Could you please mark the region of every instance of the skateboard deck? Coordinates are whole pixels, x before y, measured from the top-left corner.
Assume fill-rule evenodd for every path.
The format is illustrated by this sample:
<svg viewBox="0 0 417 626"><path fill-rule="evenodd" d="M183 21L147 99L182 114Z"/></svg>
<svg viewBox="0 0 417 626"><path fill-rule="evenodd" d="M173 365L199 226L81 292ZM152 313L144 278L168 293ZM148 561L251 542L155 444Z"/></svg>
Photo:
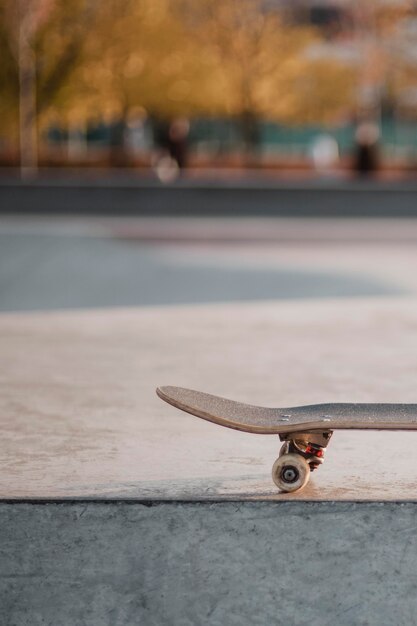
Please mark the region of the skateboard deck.
<svg viewBox="0 0 417 626"><path fill-rule="evenodd" d="M194 390L171 386L157 387L157 393L160 398L177 408L203 419L225 427L250 433L261 434L278 435L283 443L279 455L272 468L272 479L281 491L292 492L299 490L307 484L311 472L317 469L323 462L326 449L334 430L356 429L361 430L417 430L417 404L340 403L320 404L280 408L272 408L250 405Z"/></svg>
<svg viewBox="0 0 417 626"><path fill-rule="evenodd" d="M330 403L281 408L272 408L250 405L194 390L171 386L164 386L157 389L158 396L173 406L198 417L229 428L246 432L262 434L281 434L314 430L370 429L377 430L417 430L417 404Z"/></svg>

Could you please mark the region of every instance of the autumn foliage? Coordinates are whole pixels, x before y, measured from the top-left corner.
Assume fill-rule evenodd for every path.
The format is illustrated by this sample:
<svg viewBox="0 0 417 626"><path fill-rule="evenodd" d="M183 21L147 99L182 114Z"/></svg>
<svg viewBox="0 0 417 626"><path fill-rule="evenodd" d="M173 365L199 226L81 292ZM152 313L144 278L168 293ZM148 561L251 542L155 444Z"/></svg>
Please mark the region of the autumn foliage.
<svg viewBox="0 0 417 626"><path fill-rule="evenodd" d="M51 111L60 116L84 117L103 110L139 105L156 114L171 116L175 114L200 115L234 115L249 111L257 115L282 120L322 119L336 114L341 104L349 99L351 87L350 69L333 62L311 61L304 52L320 35L311 28L288 23L277 11L263 9L258 0L107 0L47 0L42 20L34 24L30 36L36 66L37 110L40 118ZM16 5L15 0L2 0L0 43L3 61L0 68L2 119L13 118L12 105L17 103L17 63L13 41L17 35L10 16L10 5ZM42 4L41 0L27 0L24 5ZM331 89L325 90L326 80Z"/></svg>

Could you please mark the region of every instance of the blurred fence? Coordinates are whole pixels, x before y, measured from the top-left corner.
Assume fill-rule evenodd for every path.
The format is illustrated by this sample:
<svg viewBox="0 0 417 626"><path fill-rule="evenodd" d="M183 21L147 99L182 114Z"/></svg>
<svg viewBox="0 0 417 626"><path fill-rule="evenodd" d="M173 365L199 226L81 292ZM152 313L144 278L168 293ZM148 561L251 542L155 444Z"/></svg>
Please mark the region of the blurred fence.
<svg viewBox="0 0 417 626"><path fill-rule="evenodd" d="M192 121L188 141L189 167L239 167L248 165L248 154L251 166L293 169L317 169L315 151L323 139L332 140L338 152L327 166L334 169L351 169L353 165L352 159L355 148L355 125L351 123L334 128L319 125L301 126L286 126L271 122L259 121L255 140L249 151L243 143L238 122L232 119L199 119ZM113 125L100 122L85 128L67 128L52 126L43 134L40 151L40 165L125 166L152 168L161 143L158 139L158 125L148 119L140 128L128 125L115 137ZM379 145L381 168L411 171L417 166L417 124L412 121L386 119L381 122ZM17 165L18 155L4 143L0 147L0 164L4 166Z"/></svg>

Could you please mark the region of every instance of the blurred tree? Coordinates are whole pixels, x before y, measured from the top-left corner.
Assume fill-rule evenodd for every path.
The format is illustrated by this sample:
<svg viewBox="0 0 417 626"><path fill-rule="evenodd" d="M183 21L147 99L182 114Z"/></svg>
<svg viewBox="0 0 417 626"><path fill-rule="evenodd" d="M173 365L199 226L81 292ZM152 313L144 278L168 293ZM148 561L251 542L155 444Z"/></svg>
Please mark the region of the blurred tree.
<svg viewBox="0 0 417 626"><path fill-rule="evenodd" d="M291 24L269 5L258 0L109 0L100 3L96 0L0 0L0 51L1 125L10 125L13 106L17 104L20 77L22 163L26 166L35 163L35 123L41 126L49 124L51 117L73 125L85 124L91 117L103 116L113 121L119 137L123 136L123 123L131 107L141 107L153 116L169 118L186 115L235 116L240 120L244 142L253 147L257 140L257 119L266 118L283 122L326 121L333 118L350 102L352 83L349 72L341 63L311 59L305 50L320 38L313 28Z"/></svg>
<svg viewBox="0 0 417 626"><path fill-rule="evenodd" d="M224 112L235 115L240 119L245 143L252 148L257 139L256 120L260 117L278 120L283 122L326 121L340 112L340 108L351 100L352 81L349 77L350 70L341 63L312 60L304 53L309 47L320 39L318 31L312 28L291 23L282 12L258 0L200 0L197 4L191 0L183 0L180 6L190 29L207 55L217 67L216 88L222 95Z"/></svg>
<svg viewBox="0 0 417 626"><path fill-rule="evenodd" d="M36 133L35 129L36 113L36 65L33 47L34 36L44 20L47 19L48 13L51 8L51 0L20 0L12 2L6 0L2 7L6 36L4 42L9 44L8 51L15 60L17 67L19 103L19 120L20 156L22 171L28 173L36 167ZM10 57L6 60L10 61Z"/></svg>
<svg viewBox="0 0 417 626"><path fill-rule="evenodd" d="M12 48L6 16L5 5L4 0L0 4L0 59L1 57L0 70L0 129L3 130L7 128L10 134L15 136L17 128L17 119L16 115L19 90L19 78L17 60L17 50ZM10 129L14 129L11 134Z"/></svg>
<svg viewBox="0 0 417 626"><path fill-rule="evenodd" d="M73 69L80 59L84 41L90 26L98 0L1 0L0 9L0 45L5 62L0 71L0 84L4 90L4 105L19 102L19 133L20 159L22 175L33 174L37 166L37 121L42 112L46 110L62 86L69 78Z"/></svg>
<svg viewBox="0 0 417 626"><path fill-rule="evenodd" d="M412 63L415 56L415 24L412 18L415 13L415 4L410 0L397 0L389 2L376 2L372 0L365 0L355 5L353 13L355 23L356 49L359 57L356 72L357 119L372 119L379 123L381 118L384 105L395 108L395 103L401 95L398 91L403 68ZM412 36L413 41L408 40L407 34Z"/></svg>
<svg viewBox="0 0 417 626"><path fill-rule="evenodd" d="M168 0L109 0L101 9L96 26L97 36L91 37L86 44L86 63L78 68L74 81L65 92L69 108L77 108L77 97L81 93L83 97L79 104L83 111L91 113L105 102L106 112L110 115L115 112L122 113L132 106L142 106L152 114L168 117L179 115L190 115L211 109L214 113L221 109L222 95L213 90L216 68L211 59L207 59L204 51L196 38L190 36L175 9L175 3Z"/></svg>

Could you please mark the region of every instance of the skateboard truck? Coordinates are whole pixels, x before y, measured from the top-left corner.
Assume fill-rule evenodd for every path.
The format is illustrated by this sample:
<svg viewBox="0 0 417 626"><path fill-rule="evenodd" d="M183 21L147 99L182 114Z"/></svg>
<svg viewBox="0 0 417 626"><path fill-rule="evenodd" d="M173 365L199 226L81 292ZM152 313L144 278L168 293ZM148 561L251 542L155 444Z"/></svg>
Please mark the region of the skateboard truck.
<svg viewBox="0 0 417 626"><path fill-rule="evenodd" d="M318 468L324 462L324 454L329 441L333 433L330 429L324 431L304 432L299 432L280 434L280 440L285 442L280 450L279 457L275 462L272 469L272 477L274 482L281 491L292 492L302 488L307 484L311 472Z"/></svg>

